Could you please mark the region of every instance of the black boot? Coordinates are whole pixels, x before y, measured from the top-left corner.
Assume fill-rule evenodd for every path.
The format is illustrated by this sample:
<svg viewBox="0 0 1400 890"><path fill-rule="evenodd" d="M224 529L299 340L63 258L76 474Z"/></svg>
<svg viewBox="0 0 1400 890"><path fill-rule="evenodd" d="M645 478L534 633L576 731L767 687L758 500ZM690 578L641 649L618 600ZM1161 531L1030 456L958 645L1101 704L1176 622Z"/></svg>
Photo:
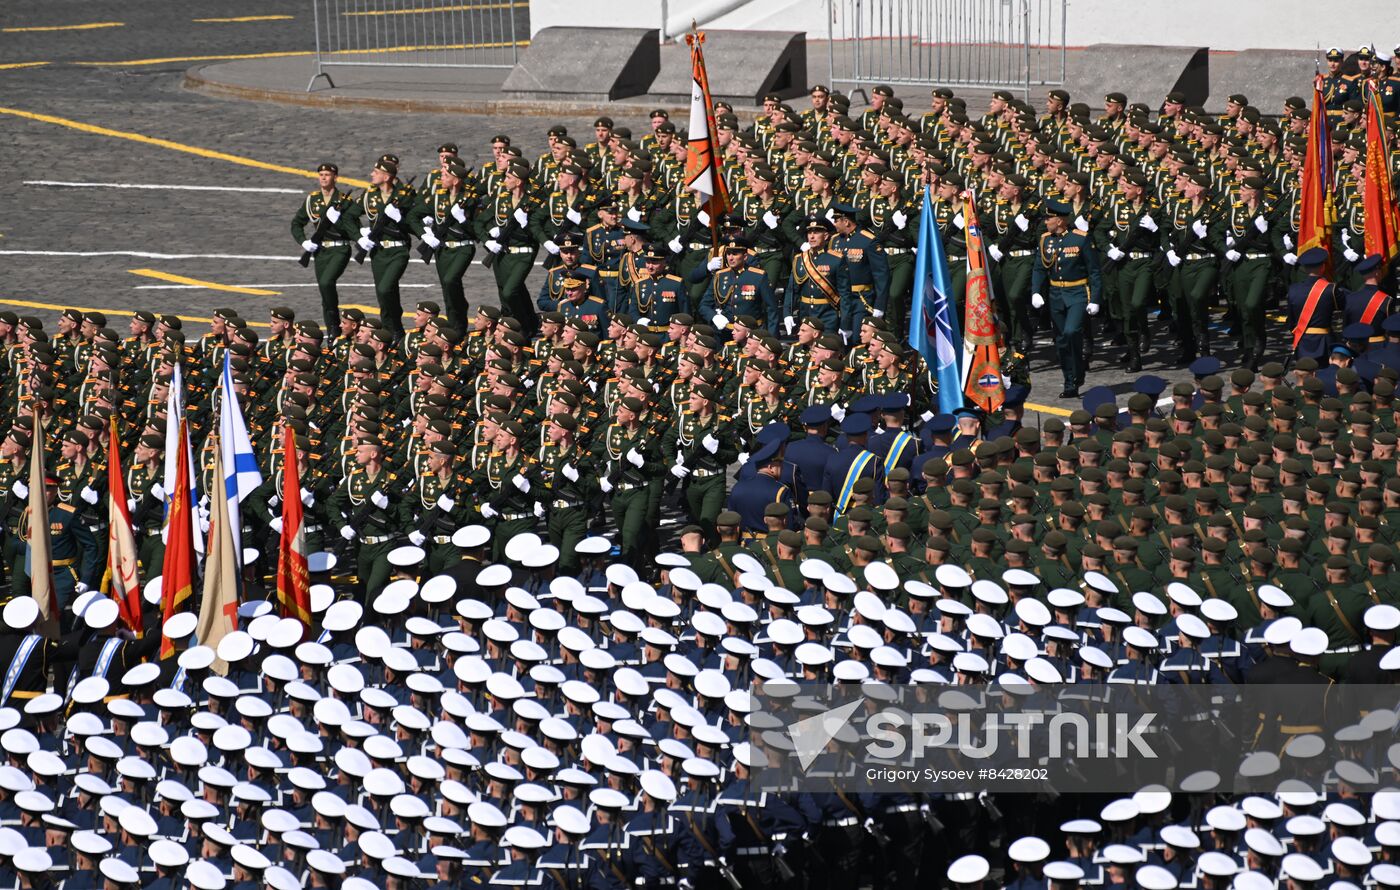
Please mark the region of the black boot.
<svg viewBox="0 0 1400 890"><path fill-rule="evenodd" d="M1197 342L1198 350L1201 356L1208 356L1212 355L1208 326L1197 330L1195 337Z"/></svg>
<svg viewBox="0 0 1400 890"><path fill-rule="evenodd" d="M1129 343L1127 352L1126 371L1133 373L1140 372L1142 369L1141 355L1135 344Z"/></svg>

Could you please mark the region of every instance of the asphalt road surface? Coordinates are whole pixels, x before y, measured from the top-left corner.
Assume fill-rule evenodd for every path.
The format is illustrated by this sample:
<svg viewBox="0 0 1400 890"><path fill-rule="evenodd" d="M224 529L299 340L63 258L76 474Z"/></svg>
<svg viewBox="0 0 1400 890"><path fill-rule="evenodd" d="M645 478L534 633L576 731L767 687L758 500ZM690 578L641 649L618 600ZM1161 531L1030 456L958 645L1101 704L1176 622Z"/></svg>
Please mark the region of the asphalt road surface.
<svg viewBox="0 0 1400 890"><path fill-rule="evenodd" d="M180 85L186 68L218 59L309 52L313 45L310 3L281 0L203 0L193 3L60 0L42 4L31 1L0 8L0 143L10 176L5 212L0 220L0 306L44 318L47 326L65 306L103 309L112 327L124 330L123 314L139 309L181 315L195 331L222 305L263 323L269 306L288 304L302 317L319 318L319 302L310 271L300 268L288 223L322 159L339 162L343 177L365 179L374 160L385 151L400 155L405 175L422 175L436 162L435 145L455 139L470 161L486 157L493 133L510 132L531 159L544 149L544 130L556 121L586 135L592 119L453 115L316 108L217 98L188 91ZM1061 386L1051 346L1043 335L1033 357L1033 402L1060 414L1073 405L1055 398ZM341 284L342 302L375 311L370 269L352 263ZM434 270L415 261L404 278L405 306L421 298L440 299ZM1132 377L1108 361L1114 350L1095 362L1088 385L1105 384L1127 393ZM1190 376L1167 365L1175 351L1160 328L1146 370L1176 380ZM465 279L470 305L497 300L490 272L474 265ZM639 128L645 121L619 120Z"/></svg>

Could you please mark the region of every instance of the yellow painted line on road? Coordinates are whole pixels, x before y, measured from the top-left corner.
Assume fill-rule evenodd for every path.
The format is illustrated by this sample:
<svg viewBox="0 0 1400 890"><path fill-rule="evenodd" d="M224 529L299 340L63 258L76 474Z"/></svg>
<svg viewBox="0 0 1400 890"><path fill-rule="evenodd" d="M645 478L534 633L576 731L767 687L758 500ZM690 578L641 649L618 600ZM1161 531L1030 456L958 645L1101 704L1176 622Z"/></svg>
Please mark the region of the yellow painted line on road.
<svg viewBox="0 0 1400 890"><path fill-rule="evenodd" d="M522 8L529 7L529 2L507 2L505 3L473 4L461 4L394 10L359 11L343 13L345 17L360 16L382 16L405 15L438 12L486 10Z"/></svg>
<svg viewBox="0 0 1400 890"><path fill-rule="evenodd" d="M125 315L134 314L135 309L129 309L108 307L76 306L70 303L61 304L4 298L0 298L0 305L55 311L60 312L71 308L82 312L99 311L114 315ZM177 317L186 322L211 323L212 319L208 317L178 315ZM249 326L261 328L269 327L268 323L249 321Z"/></svg>
<svg viewBox="0 0 1400 890"><path fill-rule="evenodd" d="M9 63L5 64L0 64L0 70L8 70L34 68L49 65L48 61L39 61L37 62Z"/></svg>
<svg viewBox="0 0 1400 890"><path fill-rule="evenodd" d="M9 115L59 126L91 134L126 140L253 168L314 179L318 176L317 172L262 161L136 133L104 127L60 117L0 106L0 115ZM362 180L340 177L339 182L355 187L368 188L369 182Z"/></svg>
<svg viewBox="0 0 1400 890"><path fill-rule="evenodd" d="M1049 406L1026 402L1024 407L1029 410L1060 416L1067 417L1073 414L1071 410L1053 406Z"/></svg>
<svg viewBox="0 0 1400 890"><path fill-rule="evenodd" d="M124 26L125 22L94 22L90 23L71 25L14 27L0 29L4 33L48 32L55 31L88 30L112 28Z"/></svg>
<svg viewBox="0 0 1400 890"><path fill-rule="evenodd" d="M156 270L143 268L127 270L132 274L178 284L191 285L208 289L252 295L266 296L279 295L280 291L235 286L163 272Z"/></svg>
<svg viewBox="0 0 1400 890"><path fill-rule="evenodd" d="M295 16L287 15L266 15L262 16L250 16L219 18L201 18L193 19L192 22L199 23L238 23L272 21L292 20Z"/></svg>
<svg viewBox="0 0 1400 890"><path fill-rule="evenodd" d="M168 57L112 61L83 61L73 63L84 66L109 67L141 66L208 61L222 61L315 56L314 51L280 51L278 52L239 54ZM355 55L371 55L423 51L505 48L515 46L522 47L530 45L528 40L513 41L446 44L414 45L356 50L340 50L323 54L332 56Z"/></svg>

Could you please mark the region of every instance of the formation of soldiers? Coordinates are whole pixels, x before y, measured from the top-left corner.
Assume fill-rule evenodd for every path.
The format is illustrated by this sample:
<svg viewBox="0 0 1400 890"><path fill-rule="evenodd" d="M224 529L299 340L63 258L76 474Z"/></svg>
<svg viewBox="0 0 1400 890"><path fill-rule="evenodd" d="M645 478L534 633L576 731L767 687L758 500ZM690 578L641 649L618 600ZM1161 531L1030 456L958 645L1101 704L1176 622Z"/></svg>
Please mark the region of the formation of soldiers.
<svg viewBox="0 0 1400 890"><path fill-rule="evenodd" d="M775 794L750 780L770 756L750 739L756 681L1127 685L1392 683L1400 615L1395 529L1400 527L1400 319L1386 302L1338 332L1308 321L1292 360L1225 369L1197 324L1216 295L1189 263L1216 241L1269 252L1268 281L1298 260L1309 312L1346 311L1350 294L1286 242L1296 151L1241 100L1229 126L1169 102L1154 120L1113 99L1104 119L1088 120L1056 93L1043 119L1003 96L976 125L944 90L916 117L882 90L858 120L838 96L814 89L812 112L793 116L775 100L751 132L724 115L724 169L737 203L717 242L674 184L682 154L664 114L638 142L601 117L589 144L555 131L550 153L529 165L499 136L492 162L469 169L449 144L421 192L399 179L396 158L380 158L368 197L347 198L330 163L291 225L323 287L323 323L274 307L265 335L228 307L197 337L174 317L135 312L122 335L102 312L67 310L51 332L36 318L1 312L4 552L9 593L0 616L0 880L5 886L175 890L557 886L561 888L952 886L1291 887L1400 885L1400 814L1391 762L1340 763L1324 788L1239 798L1205 788L1035 800L1032 808L973 794ZM1013 384L1000 411L939 414L933 383L903 336L918 208L903 196L934 184L951 254L967 221L945 212L960 189L976 187L1011 330L1028 337L1040 302L1074 286L1036 258L1044 234L1067 248L1091 240L1117 278L1142 304L1114 317L1133 357L1141 315L1167 275L1194 384L1140 376L1123 406L1100 387L1066 420L1022 423L1028 387ZM212 648L196 643L193 612L165 620L153 585L138 638L105 595L109 438L115 416L144 580L162 572L167 394L179 367L202 495L212 490L225 359L266 480L242 505L246 568L239 629ZM267 584L282 527L282 441L293 430L312 577L313 627L284 618ZM63 617L58 639L39 638L29 576L29 451L46 449L55 588ZM396 292L412 236L440 271L444 304L422 301L405 327ZM333 284L359 246L373 265L384 315L339 308ZM502 304L467 308L459 281L479 248L492 257ZM1284 741L1317 732L1308 714L1268 714ZM539 250L550 257L534 298L525 284ZM1371 713L1365 731L1382 737L1396 726ZM1381 283L1359 254L1350 272Z"/></svg>

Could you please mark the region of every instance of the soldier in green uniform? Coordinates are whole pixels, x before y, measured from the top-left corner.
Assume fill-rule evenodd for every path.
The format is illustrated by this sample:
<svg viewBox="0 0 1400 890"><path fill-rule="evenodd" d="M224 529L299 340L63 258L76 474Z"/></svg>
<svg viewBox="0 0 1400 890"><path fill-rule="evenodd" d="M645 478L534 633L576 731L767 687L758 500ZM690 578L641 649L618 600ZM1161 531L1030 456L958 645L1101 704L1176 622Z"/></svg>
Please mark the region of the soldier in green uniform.
<svg viewBox="0 0 1400 890"><path fill-rule="evenodd" d="M1101 222L1101 238L1108 260L1116 264L1116 282L1112 290L1105 286L1105 295L1109 300L1109 310L1118 324L1127 346L1127 371L1135 373L1142 369L1141 356L1146 344L1146 305L1154 290L1159 225L1155 217L1157 210L1155 202L1147 195L1148 181L1140 172L1123 175L1120 181L1122 196L1114 201Z"/></svg>
<svg viewBox="0 0 1400 890"><path fill-rule="evenodd" d="M486 248L494 256L493 266L502 312L519 320L527 337L532 337L538 328L538 316L530 300L525 284L539 249L530 230L530 220L540 203L530 189L530 167L525 164L513 164L507 169L500 192L483 198L483 211L479 214L478 235Z"/></svg>
<svg viewBox="0 0 1400 890"><path fill-rule="evenodd" d="M339 319L339 309L337 283L349 262L351 246L356 237L355 216L347 213L353 202L350 192L337 189L338 165L324 161L317 167L318 185L302 201L291 222L291 233L294 240L300 243L303 251L311 253L314 259L314 269L323 310L323 319L327 330L335 330Z"/></svg>
<svg viewBox="0 0 1400 890"><path fill-rule="evenodd" d="M467 177L467 167L459 158L452 157L445 162L436 186L422 193L410 217L410 224L413 230L433 254L449 324L460 331L466 327L468 308L462 280L476 252L476 217L479 198Z"/></svg>
<svg viewBox="0 0 1400 890"><path fill-rule="evenodd" d="M645 406L642 400L629 396L617 400L614 421L603 431L594 450L594 463L599 473L599 485L604 495L611 495L613 525L618 530L622 559L634 565L644 565L652 548L653 531L646 527L648 504L648 482L662 471L659 441L641 421Z"/></svg>
<svg viewBox="0 0 1400 890"><path fill-rule="evenodd" d="M397 475L384 465L384 445L379 439L366 437L355 445L354 463L332 496L327 511L330 521L340 524L339 536L351 545L359 541L355 554L359 585L367 599L376 596L390 580L391 572L388 556L411 523L402 494L403 486Z"/></svg>
<svg viewBox="0 0 1400 890"><path fill-rule="evenodd" d="M1084 377L1082 326L1085 314L1097 315L1101 280L1096 256L1090 245L1087 231L1069 228L1070 206L1062 202L1053 201L1046 204L1045 231L1042 236L1032 272L1031 305L1038 310L1048 303L1064 382L1061 398L1076 398Z"/></svg>
<svg viewBox="0 0 1400 890"><path fill-rule="evenodd" d="M413 512L417 514L416 530L408 535L410 542L427 550L427 573L433 575L445 573L458 564L462 557L461 550L451 541L455 531L471 522L472 516L468 478L454 466L458 448L450 438L442 437L427 445L423 470L416 475L413 497L409 499Z"/></svg>
<svg viewBox="0 0 1400 890"><path fill-rule="evenodd" d="M730 419L717 413L716 408L720 395L711 385L700 383L690 388L687 406L675 420L663 445L662 454L672 476L682 481L683 500L689 519L704 531L706 541L715 541L715 519L723 508L726 491L726 469L738 455L730 432Z"/></svg>
<svg viewBox="0 0 1400 890"><path fill-rule="evenodd" d="M1208 196L1209 179L1203 174L1182 177L1184 201L1180 214L1181 225L1173 233L1173 238L1166 253L1167 261L1175 269L1173 278L1177 301L1176 311L1181 349L1179 360L1184 364L1194 360L1197 355L1210 355L1208 308L1218 276L1218 256L1223 250L1223 228L1218 211Z"/></svg>
<svg viewBox="0 0 1400 890"><path fill-rule="evenodd" d="M526 430L518 420L508 420L498 426L491 453L473 478L472 487L480 493L480 512L493 530L493 560L503 560L505 546L514 536L532 530L544 512L533 493L535 485L543 487L538 466L533 458L522 449Z"/></svg>
<svg viewBox="0 0 1400 890"><path fill-rule="evenodd" d="M1027 180L1019 174L1012 174L1005 177L997 198L990 209L990 220L981 220L987 252L996 264L992 271L998 278L995 293L1002 305L998 308L1011 320L1011 340L1019 345L1023 353L1028 353L1033 338L1034 324L1028 305L1027 294L1036 293L1031 281L1034 269L1038 266L1036 248L1040 232L1038 200L1031 196Z"/></svg>
<svg viewBox="0 0 1400 890"><path fill-rule="evenodd" d="M544 490L540 497L548 497L546 529L549 542L560 550L558 569L561 574L575 574L579 567L577 545L587 534L589 504L595 499L597 486L593 457L580 443L578 436L580 427L578 418L572 414L561 413L549 418L544 438L536 457Z"/></svg>
<svg viewBox="0 0 1400 890"><path fill-rule="evenodd" d="M1229 274L1232 282L1232 294L1242 336L1243 362L1251 371L1257 371L1261 365L1265 341L1265 322L1266 300L1273 262L1272 233L1276 212L1264 199L1265 181L1257 176L1250 176L1241 180L1238 199L1220 221L1226 227L1224 259L1230 264Z"/></svg>
<svg viewBox="0 0 1400 890"><path fill-rule="evenodd" d="M418 198L413 188L397 179L398 166L396 161L382 157L371 170L370 178L371 186L364 194L360 202L349 209L361 222L358 244L370 257L381 322L396 335L403 334L402 307L399 283L408 265L412 213Z"/></svg>

